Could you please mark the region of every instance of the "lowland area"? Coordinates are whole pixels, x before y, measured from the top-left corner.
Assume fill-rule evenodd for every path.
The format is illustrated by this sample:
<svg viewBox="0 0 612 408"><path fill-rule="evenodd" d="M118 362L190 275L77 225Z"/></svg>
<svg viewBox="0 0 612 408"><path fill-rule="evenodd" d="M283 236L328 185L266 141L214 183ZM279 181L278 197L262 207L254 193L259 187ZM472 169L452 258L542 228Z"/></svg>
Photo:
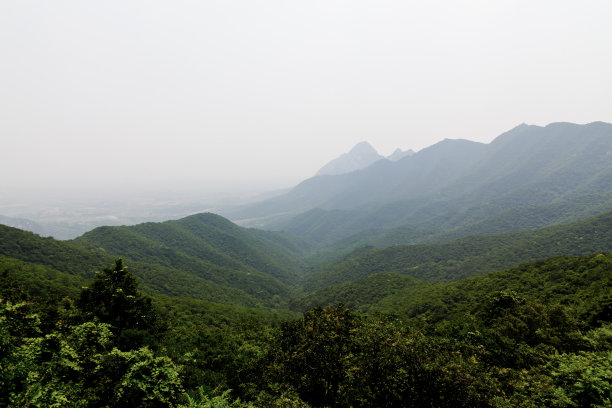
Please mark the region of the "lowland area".
<svg viewBox="0 0 612 408"><path fill-rule="evenodd" d="M0 406L29 407L606 407L612 406L612 124L597 122L586 125L555 123L544 127L520 125L487 144L448 139L420 151L370 160L355 168L342 167L352 154L367 155L369 147L362 144L287 192L255 203L231 208L219 215L207 212L172 220L124 226L98 226L71 240L59 240L0 224Z"/></svg>

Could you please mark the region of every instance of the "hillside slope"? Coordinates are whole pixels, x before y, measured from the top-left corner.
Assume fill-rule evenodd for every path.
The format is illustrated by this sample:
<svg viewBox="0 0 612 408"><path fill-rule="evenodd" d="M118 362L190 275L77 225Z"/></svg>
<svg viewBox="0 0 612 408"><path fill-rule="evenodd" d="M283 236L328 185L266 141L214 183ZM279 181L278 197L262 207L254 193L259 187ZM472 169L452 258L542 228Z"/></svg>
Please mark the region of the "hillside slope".
<svg viewBox="0 0 612 408"><path fill-rule="evenodd" d="M162 223L147 223L129 227L103 227L97 228L72 241L60 241L6 226L0 225L0 256L4 256L6 263L23 262L51 269L57 272L88 279L97 271L113 262L115 258L122 257L140 280L144 290L149 292L249 307L276 306L288 296L290 286L300 278L302 271L301 252L307 250L308 245L301 240L294 240L286 234L251 230L239 227L221 217L211 214L198 214L184 219Z"/></svg>
<svg viewBox="0 0 612 408"><path fill-rule="evenodd" d="M306 278L303 286L305 291L312 291L381 272L391 272L410 276L428 281L453 281L510 267L526 262L557 256L571 256L612 251L612 211L602 215L568 224L521 232L493 235L472 236L441 244L403 245L384 248L363 248L341 261L327 265Z"/></svg>
<svg viewBox="0 0 612 408"><path fill-rule="evenodd" d="M335 305L341 303L366 311L375 312L385 312L403 316L424 318L431 322L454 318L475 311L475 307L482 303L484 299L502 291L514 291L519 297L540 302L570 305L575 309L584 314L583 318L610 321L612 308L612 254L597 254L578 257L556 257L521 265L511 269L492 272L484 275L447 283L427 283L411 277L395 273L383 272L371 275L296 297L292 302L292 307L297 310L306 310L315 306ZM597 304L596 310L586 310Z"/></svg>
<svg viewBox="0 0 612 408"><path fill-rule="evenodd" d="M178 270L187 275L227 289L237 290L268 305L278 304L281 298L286 298L289 292L289 287L297 282L301 277L303 267L301 259L308 246L304 241L292 238L286 234L253 230L240 227L217 215L206 213L161 223L147 223L130 226L97 228L72 241L72 245L102 253L107 253L150 265ZM236 300L240 299L241 295L236 294Z"/></svg>

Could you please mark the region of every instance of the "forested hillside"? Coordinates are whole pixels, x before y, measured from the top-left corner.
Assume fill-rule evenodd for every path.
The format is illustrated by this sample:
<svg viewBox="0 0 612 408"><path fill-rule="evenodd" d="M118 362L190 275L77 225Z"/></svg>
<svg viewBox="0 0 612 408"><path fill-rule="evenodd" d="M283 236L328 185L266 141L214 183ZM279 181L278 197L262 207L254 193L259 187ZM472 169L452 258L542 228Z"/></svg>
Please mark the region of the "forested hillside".
<svg viewBox="0 0 612 408"><path fill-rule="evenodd" d="M303 243L277 233L257 231L242 228L217 215L206 213L195 215L178 220L159 223L147 223L126 227L103 227L95 229L72 241L76 245L89 249L100 249L106 252L139 260L155 261L159 264L192 270L204 270L216 267L227 267L233 270L240 269L248 269L250 273L271 275L286 283L293 282L300 276L302 266L298 260L306 249ZM186 266L191 262L208 262L206 266Z"/></svg>
<svg viewBox="0 0 612 408"><path fill-rule="evenodd" d="M91 232L78 241L70 243L42 237L10 227L0 226L0 255L6 256L6 261L17 260L37 264L72 275L91 278L101 265L111 264L116 257L123 257L133 267L146 290L152 293L203 300L226 304L252 307L267 306L277 306L289 294L289 286L271 274L276 273L290 280L299 277L299 262L287 262L287 270L272 262L262 271L235 258L231 252L217 251L198 240L203 249L200 258L148 238L123 227L102 227ZM283 250L282 243L285 239L275 234L253 232L253 246L270 242L270 254L275 254ZM245 252L250 262L262 264L271 255L259 254L256 248L251 253ZM251 247L237 239L233 240L226 238L227 246L243 244L247 249ZM156 230L155 224L142 224L139 228ZM169 233L165 238L170 239L176 238ZM173 228L165 228L170 233ZM103 249L106 244L109 250ZM241 229L228 222L235 228Z"/></svg>
<svg viewBox="0 0 612 408"><path fill-rule="evenodd" d="M566 305L571 304L582 311L584 304L598 305L604 315L612 312L612 259L610 255L599 254L573 258L569 257L557 257L518 266L510 270L493 272L482 276L468 278L448 283L433 283L393 272L380 272L296 297L292 303L294 308L304 310L317 306L335 305L339 303L365 311L377 311L423 318L436 321L452 318L466 313L483 298L494 292L505 290L514 291L526 297Z"/></svg>
<svg viewBox="0 0 612 408"><path fill-rule="evenodd" d="M467 237L441 244L361 249L340 262L310 272L303 258L312 253L312 246L289 235L240 228L219 216L203 214L165 223L99 228L72 242L63 242L8 227L0 227L0 344L4 344L0 364L11 369L0 371L2 405L74 406L253 407L365 407L392 406L479 407L608 406L612 396L609 375L612 345L612 260L610 252L612 212L584 220L531 231ZM576 253L595 253L581 258L561 257L515 266L528 260Z"/></svg>
<svg viewBox="0 0 612 408"><path fill-rule="evenodd" d="M338 262L328 264L306 277L303 288L310 291L380 272L393 272L411 276L429 281L451 281L506 268L522 263L554 256L587 254L612 251L612 212L581 221L530 231L493 235L482 235L465 237L451 242L440 244L403 245L382 248L362 248Z"/></svg>
<svg viewBox="0 0 612 408"><path fill-rule="evenodd" d="M201 301L174 300L160 295L151 298L138 291L137 281L121 261L97 273L94 280L70 298L59 299L41 287L33 287L28 280L32 273L45 273L39 268L17 263L5 269L0 290L0 340L3 347L0 359L1 404L12 406L47 406L310 407L392 406L481 407L608 406L612 395L609 373L612 359L612 257L602 254L576 258L556 258L449 284L430 284L388 273L368 276L361 287L378 314L364 315L343 306L310 309L300 318L245 309L211 307ZM378 282L394 283L388 295L377 288ZM63 278L51 272L46 275L50 282Z"/></svg>

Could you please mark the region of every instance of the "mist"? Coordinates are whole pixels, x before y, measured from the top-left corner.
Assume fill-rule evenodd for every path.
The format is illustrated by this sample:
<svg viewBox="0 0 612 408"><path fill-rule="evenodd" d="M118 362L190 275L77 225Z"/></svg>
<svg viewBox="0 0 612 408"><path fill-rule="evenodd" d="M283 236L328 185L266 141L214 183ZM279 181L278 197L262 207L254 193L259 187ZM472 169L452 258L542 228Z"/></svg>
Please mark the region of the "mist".
<svg viewBox="0 0 612 408"><path fill-rule="evenodd" d="M7 1L0 3L0 46L4 61L0 65L0 129L3 157L0 163L1 215L15 215L14 206L42 206L50 202L80 202L160 197L213 203L222 197L240 197L292 187L359 142L367 139L385 157L397 148L419 150L447 137L487 142L520 123L543 125L559 121L582 123L611 120L612 73L610 2L601 1L486 2L316 1L301 3L278 1L199 2L125 1L90 2L70 1Z"/></svg>

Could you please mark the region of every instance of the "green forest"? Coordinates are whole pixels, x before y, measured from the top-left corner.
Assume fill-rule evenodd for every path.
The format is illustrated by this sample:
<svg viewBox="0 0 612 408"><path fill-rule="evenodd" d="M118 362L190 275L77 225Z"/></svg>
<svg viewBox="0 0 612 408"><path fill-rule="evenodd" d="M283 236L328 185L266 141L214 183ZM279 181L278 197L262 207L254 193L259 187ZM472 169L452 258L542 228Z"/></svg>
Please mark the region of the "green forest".
<svg viewBox="0 0 612 408"><path fill-rule="evenodd" d="M609 231L611 215L607 213L585 220L526 232L462 238L446 243L361 249L317 267L315 244L286 234L242 228L209 213L174 221L125 227L100 227L73 241L59 241L0 225L0 405L14 407L575 407L608 407L612 402L612 266Z"/></svg>

